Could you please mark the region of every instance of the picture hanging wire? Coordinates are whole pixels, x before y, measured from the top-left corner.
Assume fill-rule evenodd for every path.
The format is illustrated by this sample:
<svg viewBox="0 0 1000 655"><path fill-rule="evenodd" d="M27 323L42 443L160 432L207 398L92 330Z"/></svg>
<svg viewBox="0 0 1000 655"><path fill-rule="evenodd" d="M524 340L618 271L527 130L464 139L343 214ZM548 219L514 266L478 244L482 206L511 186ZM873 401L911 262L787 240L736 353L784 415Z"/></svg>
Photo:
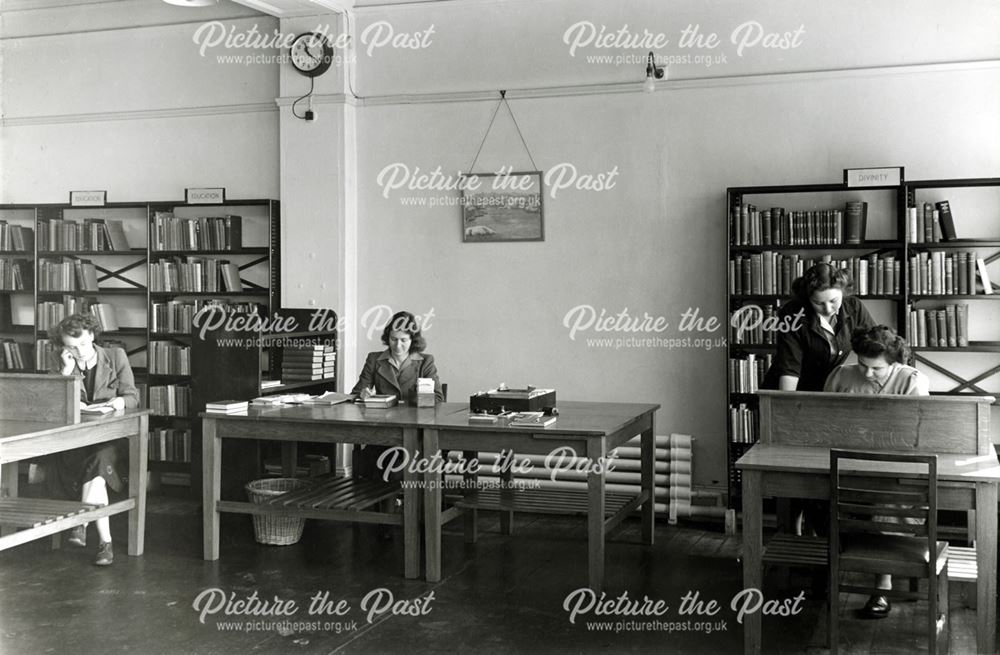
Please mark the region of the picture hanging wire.
<svg viewBox="0 0 1000 655"><path fill-rule="evenodd" d="M474 158L467 170L470 175L474 170L475 165L486 141L489 135L501 105L506 106L519 137L532 165L533 170L539 170L532 156L521 131L518 123L506 98L506 90L500 90L500 98L494 111L488 126Z"/></svg>

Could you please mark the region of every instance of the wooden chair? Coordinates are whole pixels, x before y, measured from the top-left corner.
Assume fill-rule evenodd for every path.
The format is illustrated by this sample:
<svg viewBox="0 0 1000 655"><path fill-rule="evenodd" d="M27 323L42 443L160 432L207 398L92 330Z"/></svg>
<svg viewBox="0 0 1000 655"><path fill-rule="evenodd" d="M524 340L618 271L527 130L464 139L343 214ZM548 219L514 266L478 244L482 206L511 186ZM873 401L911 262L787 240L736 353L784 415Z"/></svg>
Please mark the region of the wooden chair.
<svg viewBox="0 0 1000 655"><path fill-rule="evenodd" d="M893 598L926 598L928 602L928 644L930 654L947 653L949 637L948 598L948 543L937 541L937 456L862 452L832 449L830 453L830 498L831 502L829 548L829 637L831 653L838 651L838 625L840 592L869 594L878 593ZM909 591L877 590L871 587L840 584L840 575L847 572L870 575L887 574L928 580L926 593L919 593L912 584ZM879 472L878 463L908 465L927 470L927 480L904 484ZM854 462L851 471L841 470L844 460ZM923 520L906 523L907 518Z"/></svg>

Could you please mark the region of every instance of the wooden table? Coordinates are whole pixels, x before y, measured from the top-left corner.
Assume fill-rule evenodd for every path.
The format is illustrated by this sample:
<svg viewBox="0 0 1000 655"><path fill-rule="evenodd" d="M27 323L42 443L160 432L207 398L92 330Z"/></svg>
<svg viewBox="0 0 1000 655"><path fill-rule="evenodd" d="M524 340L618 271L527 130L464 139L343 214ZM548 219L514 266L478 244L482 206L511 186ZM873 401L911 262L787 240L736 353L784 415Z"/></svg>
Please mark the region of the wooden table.
<svg viewBox="0 0 1000 655"><path fill-rule="evenodd" d="M997 486L1000 481L1000 464L989 438L989 407L992 397L918 397L761 391L760 396L760 442L744 454L736 464L742 475L743 505L743 561L744 589L762 587L762 497L829 499L829 453L831 448L908 453L938 454L938 505L940 509L976 510L977 613L977 650L981 653L995 652L997 548ZM912 466L854 462L849 470L887 479L918 479L922 475ZM744 653L755 655L761 652L761 617L758 612L744 617Z"/></svg>
<svg viewBox="0 0 1000 655"><path fill-rule="evenodd" d="M26 528L0 536L0 550L58 533L99 518L129 511L129 532L128 555L137 556L143 554L146 494L148 410L127 410L98 417L84 417L78 424L6 419L0 420L0 485L7 496L0 500L0 523L5 526L5 533L11 529L6 526ZM129 442L128 498L105 506L88 505L81 502L18 498L18 462L68 450L112 441L126 437ZM78 404L78 395L70 401Z"/></svg>
<svg viewBox="0 0 1000 655"><path fill-rule="evenodd" d="M204 505L203 528L204 560L214 560L219 558L219 513L224 512L251 514L269 514L331 520L402 525L404 534L404 576L417 579L420 571L420 548L419 529L420 493L414 484L403 485L403 515L380 512L348 509L276 506L261 505L221 499L222 440L253 439L287 442L308 441L326 443L352 443L402 447L414 458L419 457L419 430L422 425L433 424L440 411L436 408L397 407L386 409L368 409L350 402L333 406L298 405L247 411L230 415L203 413L203 495ZM404 482L417 480L418 476L408 468L403 475Z"/></svg>
<svg viewBox="0 0 1000 655"><path fill-rule="evenodd" d="M434 582L441 579L441 528L444 523L479 508L515 512L586 515L588 520L589 586L597 592L603 587L606 533L632 511L640 508L642 523L642 543L653 545L654 503L654 413L660 406L654 404L598 403L562 401L558 405L560 413L556 422L539 430L511 427L502 424L469 424L467 404L447 403L439 406L439 414L433 424L422 426L425 457L431 457L443 450L461 450L470 458L478 451L509 451L519 454L547 455L560 447L572 447L576 454L597 463L605 460L612 449L641 434L641 493L636 496L606 493L605 470L601 466L588 470L586 491L506 490L493 493L469 492L458 505L442 512L440 474L425 473L424 501L427 581Z"/></svg>

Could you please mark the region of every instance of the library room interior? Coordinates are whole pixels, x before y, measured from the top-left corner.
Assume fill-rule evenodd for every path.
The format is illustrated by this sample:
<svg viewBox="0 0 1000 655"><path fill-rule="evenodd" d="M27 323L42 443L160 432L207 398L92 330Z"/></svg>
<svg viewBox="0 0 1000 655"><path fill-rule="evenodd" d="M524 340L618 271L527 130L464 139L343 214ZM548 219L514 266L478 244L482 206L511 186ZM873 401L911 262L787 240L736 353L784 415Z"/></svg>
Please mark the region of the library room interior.
<svg viewBox="0 0 1000 655"><path fill-rule="evenodd" d="M1000 4L986 0L833 3L641 0L0 0L0 653L235 653L995 653L997 649L1000 314Z"/></svg>

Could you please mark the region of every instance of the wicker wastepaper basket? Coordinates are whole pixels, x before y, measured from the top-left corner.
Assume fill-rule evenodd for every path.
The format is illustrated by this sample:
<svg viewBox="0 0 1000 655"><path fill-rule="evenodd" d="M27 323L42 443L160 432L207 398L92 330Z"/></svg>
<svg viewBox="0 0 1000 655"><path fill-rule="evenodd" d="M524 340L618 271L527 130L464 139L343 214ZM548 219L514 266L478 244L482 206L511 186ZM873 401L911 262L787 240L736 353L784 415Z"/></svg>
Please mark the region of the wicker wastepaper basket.
<svg viewBox="0 0 1000 655"><path fill-rule="evenodd" d="M270 545L289 545L297 543L301 538L306 519L298 517L285 517L273 515L253 515L253 520L255 536L258 543ZM263 504L276 497L309 484L307 480L296 478L269 478L249 482L245 485L251 504Z"/></svg>

